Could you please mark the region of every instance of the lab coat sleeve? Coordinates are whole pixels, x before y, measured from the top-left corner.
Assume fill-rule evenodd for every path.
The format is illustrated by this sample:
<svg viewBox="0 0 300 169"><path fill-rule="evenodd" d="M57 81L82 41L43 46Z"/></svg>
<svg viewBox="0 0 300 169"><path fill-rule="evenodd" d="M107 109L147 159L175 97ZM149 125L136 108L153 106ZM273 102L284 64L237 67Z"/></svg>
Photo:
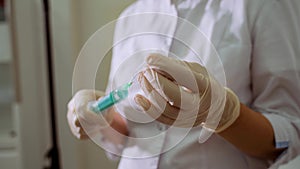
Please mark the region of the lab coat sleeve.
<svg viewBox="0 0 300 169"><path fill-rule="evenodd" d="M300 1L296 0L285 0L281 1L273 0L265 0L265 3L257 17L252 29L252 34L253 48L251 69L252 75L252 85L253 97L252 108L262 113L270 122L273 127L275 135L275 144L276 148L287 148L271 165L270 169L277 168L281 165L291 160L300 154L300 69L300 19L300 10L299 12Z"/></svg>

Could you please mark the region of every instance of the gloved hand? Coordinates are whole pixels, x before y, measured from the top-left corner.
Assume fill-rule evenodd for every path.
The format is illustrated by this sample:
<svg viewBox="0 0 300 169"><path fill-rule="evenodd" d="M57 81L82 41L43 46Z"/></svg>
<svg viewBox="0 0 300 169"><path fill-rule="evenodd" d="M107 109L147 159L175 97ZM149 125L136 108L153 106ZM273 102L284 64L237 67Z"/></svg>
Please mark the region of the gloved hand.
<svg viewBox="0 0 300 169"><path fill-rule="evenodd" d="M232 124L238 117L240 113L240 103L237 96L229 89L222 86L213 78L212 78L204 67L197 63L187 62L163 56L159 54L153 54L146 58L149 69L141 72L138 79L141 89L144 91L145 95L135 95L135 102L142 107L145 112L162 123L179 127L192 127L202 125L207 128L217 132L221 132Z"/></svg>
<svg viewBox="0 0 300 169"><path fill-rule="evenodd" d="M108 126L111 122L113 118L113 113L109 111L110 109L107 110L107 112L102 113L98 115L93 112L89 111L88 106L88 102L96 100L104 96L104 93L100 91L88 90L79 90L70 101L68 104L68 110L67 117L69 125L70 128L74 136L78 138L79 139L86 139L95 134L99 133L101 129L102 129Z"/></svg>

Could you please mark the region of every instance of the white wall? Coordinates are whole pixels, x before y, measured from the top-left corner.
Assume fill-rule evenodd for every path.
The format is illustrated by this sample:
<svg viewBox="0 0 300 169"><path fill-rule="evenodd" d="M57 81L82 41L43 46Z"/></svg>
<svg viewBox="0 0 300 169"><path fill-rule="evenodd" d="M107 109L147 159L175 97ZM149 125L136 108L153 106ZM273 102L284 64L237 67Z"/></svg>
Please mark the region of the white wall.
<svg viewBox="0 0 300 169"><path fill-rule="evenodd" d="M79 37L79 46L81 47L94 32L106 24L116 19L119 15L124 9L126 7L130 4L134 2L134 0L111 0L107 1L107 0L102 1L96 0L86 0L84 1L80 0L76 0L76 5L78 21L79 28L78 28L80 32ZM97 88L101 89L105 89L106 83L103 79L98 77L103 77L107 78L110 62L109 58L105 58L104 61L99 68L98 73L99 73L96 80L97 82Z"/></svg>

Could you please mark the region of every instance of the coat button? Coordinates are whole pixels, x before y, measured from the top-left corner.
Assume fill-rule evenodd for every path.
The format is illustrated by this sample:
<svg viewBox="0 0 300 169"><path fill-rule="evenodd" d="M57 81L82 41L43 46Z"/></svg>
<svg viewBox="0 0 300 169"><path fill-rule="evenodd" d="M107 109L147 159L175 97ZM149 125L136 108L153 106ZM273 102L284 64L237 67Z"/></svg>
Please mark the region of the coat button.
<svg viewBox="0 0 300 169"><path fill-rule="evenodd" d="M157 124L157 129L160 131L164 131L165 129L165 125L161 124Z"/></svg>

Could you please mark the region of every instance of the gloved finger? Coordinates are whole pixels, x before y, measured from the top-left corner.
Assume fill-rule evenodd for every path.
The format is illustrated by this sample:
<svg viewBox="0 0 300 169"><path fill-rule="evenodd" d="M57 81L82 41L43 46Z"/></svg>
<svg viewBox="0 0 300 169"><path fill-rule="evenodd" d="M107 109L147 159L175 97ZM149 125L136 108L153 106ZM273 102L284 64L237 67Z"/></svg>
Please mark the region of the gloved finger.
<svg viewBox="0 0 300 169"><path fill-rule="evenodd" d="M167 111L170 111L170 109L174 109L174 107L169 107L168 103L163 113L162 111L161 113L159 108L158 108L146 98L143 96L139 94L135 96L135 102L142 107L145 113L146 113L153 118L158 121L164 124L171 125L173 124L176 119L176 117L174 120L174 117L171 118L165 115L168 113L164 113Z"/></svg>
<svg viewBox="0 0 300 169"><path fill-rule="evenodd" d="M142 107L144 109L145 113L149 114L151 117L165 124L178 126L179 127L191 127L199 125L199 123L203 122L198 119L198 111L199 107L196 106L200 104L196 104L188 110L183 110L169 104L168 103L153 87L150 83L143 75L144 74L140 74L139 78L139 82L141 85L141 87L146 95L147 96L137 95L135 98L136 103ZM198 99L200 98L198 97L194 97Z"/></svg>
<svg viewBox="0 0 300 169"><path fill-rule="evenodd" d="M179 108L173 106L156 91L150 83L143 75L144 74L140 74L139 78L139 82L142 89L146 95L147 99L151 102L156 109L158 114L155 116L158 117L160 113L165 113L165 115L171 118L176 119L177 115L178 117ZM172 108L172 112L171 110Z"/></svg>
<svg viewBox="0 0 300 169"><path fill-rule="evenodd" d="M167 105L163 113L158 113L159 111L159 109L155 106L145 97L141 95L136 95L135 100L135 102L143 108L145 113L146 113L151 116L151 117L164 124L168 125L172 125L178 127L184 128L188 128L196 126L198 126L202 121L199 122L198 118L197 120L197 115L196 115L193 113L195 115L187 117L181 117L183 116L176 117L174 116L174 112L179 112L179 110L169 105ZM185 112L181 112L180 115L184 114L185 115L186 115Z"/></svg>
<svg viewBox="0 0 300 169"><path fill-rule="evenodd" d="M73 133L82 135L82 134L86 134L82 126L78 117L77 118L77 114L73 113L75 112L68 111L68 113L67 117L69 125ZM94 128L97 128L93 125L91 125L91 127L94 131ZM91 131L93 130L88 130Z"/></svg>
<svg viewBox="0 0 300 169"><path fill-rule="evenodd" d="M73 132L72 130L73 135L77 138L81 140L88 139L89 137L83 130L82 128L77 127Z"/></svg>
<svg viewBox="0 0 300 169"><path fill-rule="evenodd" d="M69 111L68 110L67 117L68 123L71 131L74 136L79 139L86 139L88 138L84 132L83 134L81 130L80 132L81 129L82 128L75 125L76 121L76 119L77 119L75 114L73 112Z"/></svg>
<svg viewBox="0 0 300 169"><path fill-rule="evenodd" d="M166 102L160 94L160 93L156 91L154 87L150 83L142 73L139 77L139 82L141 85L141 87L146 95L147 96L143 98L148 101L141 102L144 100L140 99L140 104L145 103L142 105L150 105L154 103L152 102L157 102L161 104L165 103L164 109L162 110L160 105L154 104L152 108L149 111L147 106L144 106L144 110L147 110L146 113L153 117L154 115L158 118L160 122L166 121L168 121L163 123L168 124L170 124L171 123L176 126L188 128L186 127L192 127L200 125L205 119L206 118L206 114L198 114L200 108L203 108L202 104L200 104L200 98L198 94L199 93L192 93L184 91L184 92L187 96L183 96L183 97L182 101L186 103L182 104L185 105L187 109L182 109L183 106L179 108L176 107L167 103ZM190 107L186 106L186 105L190 105ZM163 110L163 113L159 113L162 112Z"/></svg>
<svg viewBox="0 0 300 169"><path fill-rule="evenodd" d="M76 117L74 121L75 121L76 132L82 135L87 133L84 131L86 130L84 129L88 130L89 132L93 130L95 129L93 128L98 128L94 125L90 125L90 128L89 126L88 128L89 125L85 125L85 129L82 127L82 126L79 119L77 118Z"/></svg>
<svg viewBox="0 0 300 169"><path fill-rule="evenodd" d="M160 108L160 112L164 111L163 112L164 115L172 119L174 119L178 118L179 113L181 113L178 120L185 121L192 119L192 120L197 118L200 104L200 98L197 93L191 93L184 91L182 102L183 104L177 107L165 100L163 98L161 95L150 83L143 75L140 75L139 80L141 84L141 86L146 86L142 88L145 94L146 92L146 97L150 102L155 103L157 103L153 106ZM159 107L164 107L164 109L163 109Z"/></svg>
<svg viewBox="0 0 300 169"><path fill-rule="evenodd" d="M68 110L67 117L68 124L73 134L76 135L77 134L76 130L75 121L74 123L74 118L75 114L74 116L73 112L69 111Z"/></svg>
<svg viewBox="0 0 300 169"><path fill-rule="evenodd" d="M94 130L93 127L100 126L103 128L107 127L110 123L112 120L112 119L111 115L106 112L102 112L101 114L97 114L89 110L88 103L86 100L90 97L88 96L81 96L81 98L79 99L74 100L75 109L74 110L76 117L74 123L76 127L81 126L85 128L89 132Z"/></svg>
<svg viewBox="0 0 300 169"><path fill-rule="evenodd" d="M73 117L72 118L75 119L71 121L71 124L68 124L73 127L70 127L73 134L73 135L79 139L86 139L92 137L97 134L99 133L100 129L98 126L94 125L85 125L85 127L82 127L81 123L79 122L78 118L75 117L77 116ZM85 132L88 131L88 133ZM71 119L71 118L67 118L70 119Z"/></svg>
<svg viewBox="0 0 300 169"><path fill-rule="evenodd" d="M168 57L163 56L159 54L151 54L151 55L147 57L146 61L148 65L152 68L154 68L165 72L170 75L174 79L175 79L178 84L187 88L191 90L196 93L204 91L207 87L208 81L206 77L205 76L207 73L206 69L202 66L198 64L197 65L198 68L194 68L195 66L194 64L192 65L186 62L176 59Z"/></svg>
<svg viewBox="0 0 300 169"><path fill-rule="evenodd" d="M144 74L140 74L139 79L140 86L143 87L145 86L148 90L149 92L149 88L154 89L167 101L171 104L171 105L176 106L180 105L180 91L179 86L175 84L175 83L164 77L162 75L155 71L151 69L147 69L142 73ZM172 92L171 96L170 93L170 92Z"/></svg>
<svg viewBox="0 0 300 169"><path fill-rule="evenodd" d="M172 76L165 72L161 70L153 68L154 69L148 68L152 70L153 70L166 78L173 82L177 82L176 81Z"/></svg>
<svg viewBox="0 0 300 169"><path fill-rule="evenodd" d="M90 137L92 137L96 134L100 132L100 129L96 126L91 126L88 128L84 128L81 126L79 127L77 127L77 131L79 134L80 135L86 135Z"/></svg>
<svg viewBox="0 0 300 169"><path fill-rule="evenodd" d="M212 77L208 76L203 75L208 73L204 72L206 73L200 73L194 72L195 79L197 84L199 94L202 95L209 89L210 85L210 78Z"/></svg>
<svg viewBox="0 0 300 169"><path fill-rule="evenodd" d="M195 107L198 107L200 102L200 98L199 93L193 93L178 85L163 76L155 71L147 69L143 74L146 79L145 80L141 80L140 83L145 83L143 86L151 85L155 90L167 100L171 105L181 109L182 110L188 110L195 109Z"/></svg>

